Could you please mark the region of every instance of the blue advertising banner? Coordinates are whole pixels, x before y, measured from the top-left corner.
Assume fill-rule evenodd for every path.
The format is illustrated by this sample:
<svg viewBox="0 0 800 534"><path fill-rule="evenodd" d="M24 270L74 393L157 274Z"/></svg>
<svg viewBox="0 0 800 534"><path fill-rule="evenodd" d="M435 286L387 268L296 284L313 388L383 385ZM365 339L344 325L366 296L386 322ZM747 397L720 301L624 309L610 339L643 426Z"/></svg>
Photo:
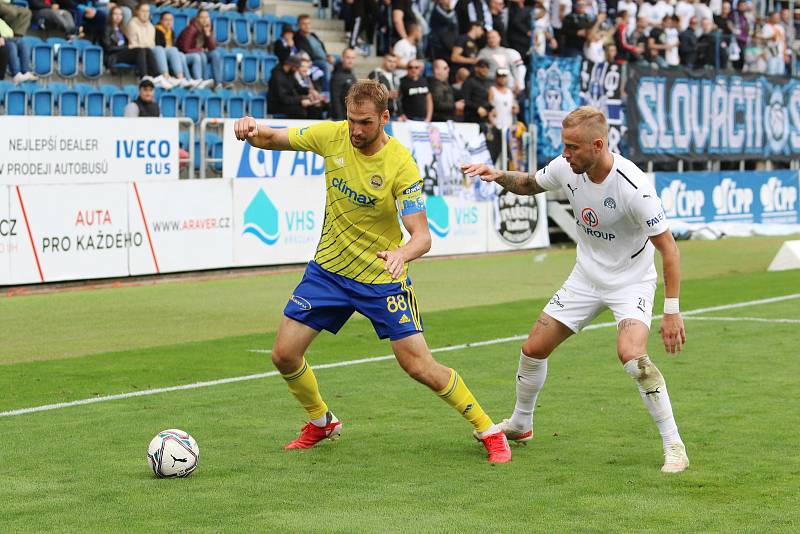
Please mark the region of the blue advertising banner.
<svg viewBox="0 0 800 534"><path fill-rule="evenodd" d="M694 161L755 159L788 160L800 157L800 80L787 78L752 74L720 74L716 71L662 70L657 71L631 66L626 84L630 157L635 161L680 159Z"/></svg>
<svg viewBox="0 0 800 534"><path fill-rule="evenodd" d="M798 193L800 189L800 179L796 170L779 170L764 172L687 172L682 173L662 172L655 173L655 184L668 218L689 223L729 222L750 223L786 223L797 224L800 220L800 208L798 204Z"/></svg>

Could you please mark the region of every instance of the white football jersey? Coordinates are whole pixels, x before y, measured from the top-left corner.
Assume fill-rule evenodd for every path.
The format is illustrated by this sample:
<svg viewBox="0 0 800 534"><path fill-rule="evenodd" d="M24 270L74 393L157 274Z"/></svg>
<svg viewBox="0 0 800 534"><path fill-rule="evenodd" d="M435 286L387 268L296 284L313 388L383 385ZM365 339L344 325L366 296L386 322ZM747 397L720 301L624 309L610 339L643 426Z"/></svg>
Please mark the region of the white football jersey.
<svg viewBox="0 0 800 534"><path fill-rule="evenodd" d="M634 163L617 154L613 154L614 164L607 178L600 184L593 183L586 174L575 174L563 156L558 157L536 173L536 181L545 190L563 190L572 206L578 228L577 260L575 269L599 287L612 288L624 286L634 282L655 281L657 277L654 261L655 248L649 240L650 236L661 234L669 228L660 199L647 177Z"/></svg>

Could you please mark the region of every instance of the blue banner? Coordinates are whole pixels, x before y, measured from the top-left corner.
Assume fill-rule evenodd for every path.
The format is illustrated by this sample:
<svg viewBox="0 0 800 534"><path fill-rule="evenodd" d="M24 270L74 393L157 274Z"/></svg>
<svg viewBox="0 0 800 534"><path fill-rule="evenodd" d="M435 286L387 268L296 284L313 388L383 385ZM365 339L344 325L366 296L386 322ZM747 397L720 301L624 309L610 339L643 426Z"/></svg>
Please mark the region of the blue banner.
<svg viewBox="0 0 800 534"><path fill-rule="evenodd" d="M566 115L580 105L581 58L563 58L539 56L532 59L530 94L533 124L537 127L537 162L542 165L561 154L562 148L561 136L562 122Z"/></svg>
<svg viewBox="0 0 800 534"><path fill-rule="evenodd" d="M655 184L668 218L691 223L730 222L745 223L790 223L797 224L800 220L800 208L798 204L798 192L800 188L800 179L796 170L778 170L765 172L686 172L682 173L660 172L655 173Z"/></svg>

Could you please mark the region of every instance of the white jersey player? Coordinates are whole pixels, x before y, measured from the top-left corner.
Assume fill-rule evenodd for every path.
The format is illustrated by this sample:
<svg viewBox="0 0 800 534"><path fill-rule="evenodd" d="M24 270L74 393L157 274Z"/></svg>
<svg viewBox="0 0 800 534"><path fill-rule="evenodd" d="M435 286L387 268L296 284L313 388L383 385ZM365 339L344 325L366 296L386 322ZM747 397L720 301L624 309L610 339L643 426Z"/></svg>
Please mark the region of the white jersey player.
<svg viewBox="0 0 800 534"><path fill-rule="evenodd" d="M516 382L516 403L513 416L500 424L509 440L528 442L533 436L533 414L537 396L545 381L548 356L571 335L578 332L607 307L611 310L617 323L617 354L626 371L636 382L641 396L661 434L665 459L662 469L665 473L681 472L688 467L689 461L675 422L664 378L646 353L657 275L654 265L655 249L662 255L665 289L664 313L660 331L666 351L673 354L679 353L686 339L682 317L679 312L680 270L679 251L671 233L659 198L643 172L629 160L608 150L606 117L596 108L583 106L568 114L562 125L563 154L534 174L501 171L481 164L462 164L462 172L489 182L494 181L512 193L533 195L550 190L563 190L571 203L578 228L577 262L570 276L545 307L522 347Z"/></svg>

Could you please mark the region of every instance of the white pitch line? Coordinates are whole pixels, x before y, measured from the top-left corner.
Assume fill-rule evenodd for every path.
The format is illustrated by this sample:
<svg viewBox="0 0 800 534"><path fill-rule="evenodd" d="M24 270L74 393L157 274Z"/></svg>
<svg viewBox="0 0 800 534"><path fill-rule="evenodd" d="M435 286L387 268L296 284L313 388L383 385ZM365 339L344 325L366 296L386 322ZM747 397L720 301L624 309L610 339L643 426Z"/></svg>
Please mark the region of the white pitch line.
<svg viewBox="0 0 800 534"><path fill-rule="evenodd" d="M738 322L742 321L783 324L800 324L800 319L789 319L779 318L775 319L752 317L710 317L706 316L704 317L690 316L685 318L690 320L711 321L717 321Z"/></svg>
<svg viewBox="0 0 800 534"><path fill-rule="evenodd" d="M104 402L158 394L176 391L188 390L272 377L280 374L276 371L268 372L194 383L97 397L73 401L51 404L0 412L0 417L8 417ZM686 316L715 311L767 304L800 298L800 293L777 297L685 311L682 315ZM431 353L447 352L451 351L485 346L514 341L519 341L527 338L527 334L519 335L431 349ZM324 364L314 365L314 369L326 369L389 360L395 358L394 354L381 356L356 359ZM583 331L616 326L616 322L608 322L588 325ZM251 349L251 351L265 351L269 349ZM661 315L652 317L659 320Z"/></svg>

